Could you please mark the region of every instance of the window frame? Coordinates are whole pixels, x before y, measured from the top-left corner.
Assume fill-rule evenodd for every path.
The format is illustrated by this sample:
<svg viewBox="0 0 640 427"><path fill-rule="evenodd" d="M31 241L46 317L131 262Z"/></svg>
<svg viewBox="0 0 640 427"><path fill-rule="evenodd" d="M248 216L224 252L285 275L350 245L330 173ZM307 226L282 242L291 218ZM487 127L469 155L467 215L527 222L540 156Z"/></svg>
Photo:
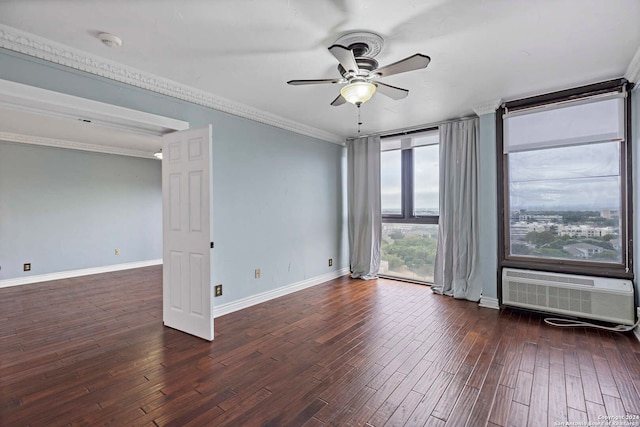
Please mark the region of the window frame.
<svg viewBox="0 0 640 427"><path fill-rule="evenodd" d="M406 224L439 225L439 215L414 215L414 205L415 192L414 183L415 178L414 169L414 149L424 146L440 145L439 137L437 143L414 146L405 141L410 148L399 148L381 151L381 153L391 151L401 150L401 214L381 214L381 222L392 224ZM439 132L439 127L434 127L405 133L383 136L381 139L402 137L401 142L406 139L411 139L411 134L416 136L429 132ZM432 286L433 282L429 281L415 280L399 276L385 275L383 274L379 277L390 278L395 280ZM437 199L440 200L440 194Z"/></svg>
<svg viewBox="0 0 640 427"><path fill-rule="evenodd" d="M505 103L496 112L496 136L498 215L498 260L499 272L504 267L521 268L526 269L630 279L634 278L633 257L633 202L631 143L629 139L631 135L631 99L630 92L632 85L623 78L604 82ZM620 209L621 223L620 227L621 241L621 263L614 263L519 256L510 254L510 243L509 222L510 218L509 197L508 153L503 153L504 143L504 114L508 111L514 111L591 97L617 91L626 94L623 104L624 136L620 149Z"/></svg>
<svg viewBox="0 0 640 427"><path fill-rule="evenodd" d="M414 149L420 148L420 146L403 149L399 148L392 150L386 150L380 152L401 150L401 214L382 214L382 223L403 223L426 224L439 224L439 215L415 215L414 212L414 181L415 177L414 172ZM439 130L435 127L399 135L389 135L380 138L385 139L406 135L400 140L411 139L411 134L422 134ZM424 145L424 146L439 145L439 141L436 143Z"/></svg>

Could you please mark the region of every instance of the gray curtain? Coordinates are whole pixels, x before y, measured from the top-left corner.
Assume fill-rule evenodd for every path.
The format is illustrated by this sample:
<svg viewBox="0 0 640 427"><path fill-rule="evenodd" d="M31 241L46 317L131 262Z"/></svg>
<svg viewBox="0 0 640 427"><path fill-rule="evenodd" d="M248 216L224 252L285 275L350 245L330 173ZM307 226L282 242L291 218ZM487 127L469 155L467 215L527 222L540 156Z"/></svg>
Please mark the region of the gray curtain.
<svg viewBox="0 0 640 427"><path fill-rule="evenodd" d="M440 137L440 211L438 243L435 261L434 284L432 290L437 293L474 301L479 301L482 288L479 260L480 255L478 212L478 158L479 118L441 125L439 129Z"/></svg>
<svg viewBox="0 0 640 427"><path fill-rule="evenodd" d="M380 264L381 226L380 151L380 137L369 137L347 141L347 151L348 173L347 177L348 215L348 226L350 253L351 277L368 280L377 277Z"/></svg>

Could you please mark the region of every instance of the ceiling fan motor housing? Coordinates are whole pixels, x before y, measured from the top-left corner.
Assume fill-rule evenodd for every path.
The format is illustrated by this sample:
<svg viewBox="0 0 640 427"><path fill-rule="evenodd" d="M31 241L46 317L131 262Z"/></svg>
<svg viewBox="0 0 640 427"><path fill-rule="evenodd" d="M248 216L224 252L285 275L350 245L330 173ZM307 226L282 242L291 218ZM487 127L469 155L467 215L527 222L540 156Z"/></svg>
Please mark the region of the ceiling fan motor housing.
<svg viewBox="0 0 640 427"><path fill-rule="evenodd" d="M355 59L359 69L364 70L370 72L378 68L378 63L375 59L367 57L362 57L356 56L354 52ZM347 72L342 65L338 64L338 70L340 74L344 77L346 77Z"/></svg>

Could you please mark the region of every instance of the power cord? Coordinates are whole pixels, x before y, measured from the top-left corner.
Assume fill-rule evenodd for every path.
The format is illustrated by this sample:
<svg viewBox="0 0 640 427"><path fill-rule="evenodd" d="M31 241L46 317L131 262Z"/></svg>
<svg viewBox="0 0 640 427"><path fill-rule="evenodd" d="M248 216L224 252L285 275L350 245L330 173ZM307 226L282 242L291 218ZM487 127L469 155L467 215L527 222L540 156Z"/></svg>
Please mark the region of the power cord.
<svg viewBox="0 0 640 427"><path fill-rule="evenodd" d="M601 325L594 324L586 322L557 318L545 318L544 322L550 325L558 327L589 327L607 330L617 332L627 332L632 330L640 324L640 317L635 324L631 326L625 325L618 325L614 327L610 327Z"/></svg>

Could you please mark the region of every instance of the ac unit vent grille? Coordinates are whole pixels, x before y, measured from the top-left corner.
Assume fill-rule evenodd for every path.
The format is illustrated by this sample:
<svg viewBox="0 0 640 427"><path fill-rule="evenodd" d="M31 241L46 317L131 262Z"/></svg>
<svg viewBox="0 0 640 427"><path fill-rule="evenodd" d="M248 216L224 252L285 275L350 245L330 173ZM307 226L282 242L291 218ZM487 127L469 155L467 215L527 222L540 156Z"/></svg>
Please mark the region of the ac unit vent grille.
<svg viewBox="0 0 640 427"><path fill-rule="evenodd" d="M509 293L511 301L530 305L543 306L547 306L546 296L546 287L544 286L534 284L511 281L510 286Z"/></svg>
<svg viewBox="0 0 640 427"><path fill-rule="evenodd" d="M519 278L536 280L555 283L568 283L589 286L594 286L594 280L585 278L577 277L555 275L545 274L539 274L531 272L523 271L518 271L510 270L506 272L507 277Z"/></svg>
<svg viewBox="0 0 640 427"><path fill-rule="evenodd" d="M548 288L548 295L549 299L548 303L548 307L587 314L592 314L592 303L591 305L592 292L574 289L569 289L550 286Z"/></svg>

